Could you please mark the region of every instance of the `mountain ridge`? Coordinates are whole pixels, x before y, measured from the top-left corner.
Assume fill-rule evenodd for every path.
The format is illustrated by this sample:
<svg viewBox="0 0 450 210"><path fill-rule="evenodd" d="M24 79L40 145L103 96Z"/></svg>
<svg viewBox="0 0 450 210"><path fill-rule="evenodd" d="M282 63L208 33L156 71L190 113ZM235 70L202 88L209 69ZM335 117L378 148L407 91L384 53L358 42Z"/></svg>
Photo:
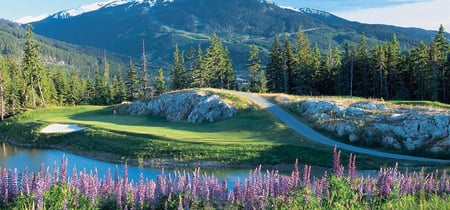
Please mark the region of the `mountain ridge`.
<svg viewBox="0 0 450 210"><path fill-rule="evenodd" d="M129 58L118 54L87 46L83 46L66 43L37 35L33 38L40 47L41 57L45 65L51 67L56 66L63 69L67 69L71 71L76 71L83 76L88 76L90 68L92 74L95 69L103 65L103 56L106 54L108 62L114 72L118 66L126 66ZM21 58L26 39L25 30L17 23L0 19L0 55L6 55Z"/></svg>
<svg viewBox="0 0 450 210"><path fill-rule="evenodd" d="M147 49L154 65L168 67L175 45L186 51L199 45L205 48L212 34L217 33L223 40L238 68L244 68L249 45L255 44L260 47L263 59L267 58L268 51L276 35L287 34L293 39L299 28L304 30L312 44L317 43L325 52L330 42L334 46L343 46L344 42L355 46L363 33L367 36L368 44L371 45L391 39L393 34L396 34L404 50L416 45L422 40L427 41L434 35L434 31L423 30L415 28L404 28L384 25L364 24L346 20L324 11L309 9L297 9L290 7L279 6L268 0L232 0L228 1L210 0L120 0L107 2L120 2L113 6L105 6L99 9L68 18L58 19L50 17L34 23L36 33L52 38L70 43L93 46L102 49L107 49L118 53L137 57L141 56L142 40L148 43Z"/></svg>

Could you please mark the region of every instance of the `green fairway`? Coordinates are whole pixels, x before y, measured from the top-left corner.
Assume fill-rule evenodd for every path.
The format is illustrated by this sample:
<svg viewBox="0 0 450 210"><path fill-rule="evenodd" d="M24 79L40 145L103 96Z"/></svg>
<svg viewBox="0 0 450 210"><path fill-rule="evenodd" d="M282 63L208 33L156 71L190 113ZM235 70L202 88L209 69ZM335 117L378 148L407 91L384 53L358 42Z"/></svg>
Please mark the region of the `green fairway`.
<svg viewBox="0 0 450 210"><path fill-rule="evenodd" d="M257 164L270 165L291 164L298 158L301 163L330 167L332 156L332 148L312 142L297 135L264 110L256 108L250 108L239 112L237 116L219 122L194 124L179 122L171 122L159 116L134 116L119 114L113 115L113 107L93 106L77 106L75 107L59 107L28 111L10 119L0 125L0 131L4 138L14 139L15 143L29 146L51 148L57 148L94 158L106 160L121 161L127 160L133 164L150 165L192 164L205 163L233 165L253 165ZM53 123L75 123L88 128L84 131L66 134L43 134L39 132L42 128ZM388 161L360 155L358 161L366 163L360 168L370 168L384 164L393 165L395 161ZM348 153L343 153L343 160L345 163Z"/></svg>

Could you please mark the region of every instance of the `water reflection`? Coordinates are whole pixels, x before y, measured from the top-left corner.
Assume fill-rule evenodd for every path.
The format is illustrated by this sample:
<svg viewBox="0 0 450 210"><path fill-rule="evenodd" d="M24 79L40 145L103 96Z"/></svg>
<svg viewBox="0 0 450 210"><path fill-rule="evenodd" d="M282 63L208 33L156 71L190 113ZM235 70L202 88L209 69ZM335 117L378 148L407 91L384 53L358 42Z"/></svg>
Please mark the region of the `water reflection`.
<svg viewBox="0 0 450 210"><path fill-rule="evenodd" d="M45 164L45 167L51 169L55 163L59 166L64 155L68 158L68 173L72 173L73 166L79 172L84 169L88 172L97 169L99 176L102 177L107 173L109 167L113 176L117 167L121 178L123 174L123 166L101 161L99 161L72 154L57 150L47 149L40 149L16 147L2 142L2 148L0 154L0 165L2 168L13 169L23 169L27 167L29 171L38 171L41 164ZM229 185L239 178L242 180L248 177L250 169L235 169L227 168L225 169L202 169L201 172L209 175L213 173L215 177L219 178L221 180L227 180ZM129 166L128 168L129 178L138 181L141 173L142 173L146 179L155 179L157 175L161 174L161 168L144 168ZM187 173L191 173L194 168L180 168L176 170L184 171ZM164 169L165 173L173 173L175 169Z"/></svg>

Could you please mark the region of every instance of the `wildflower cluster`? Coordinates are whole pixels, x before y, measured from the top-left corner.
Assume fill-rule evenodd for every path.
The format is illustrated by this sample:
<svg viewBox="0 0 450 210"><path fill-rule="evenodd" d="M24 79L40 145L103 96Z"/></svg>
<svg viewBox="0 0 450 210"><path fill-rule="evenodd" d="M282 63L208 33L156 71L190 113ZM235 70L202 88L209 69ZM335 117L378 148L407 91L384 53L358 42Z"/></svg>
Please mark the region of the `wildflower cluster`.
<svg viewBox="0 0 450 210"><path fill-rule="evenodd" d="M392 199L397 199L403 196L417 196L425 194L435 195L447 203L450 190L450 180L446 171L441 172L437 171L427 174L423 170L419 172L399 172L397 167L380 169L377 176L357 176L356 169L356 155L350 156L347 172L348 176L344 175L344 168L340 162L340 152L335 147L333 163L333 173L325 172L322 177L311 177L311 166L305 165L301 173L297 160L294 169L290 175L282 175L276 170L262 172L261 166L249 172L249 176L242 180L236 180L231 190L226 181L221 181L213 175L202 174L199 168L190 173L180 171L167 174L163 171L153 180L147 180L141 173L140 180L128 180L128 172L126 164L121 178L117 166L113 176L109 169L104 177L99 177L97 170L88 172L84 169L80 171L73 167L70 178L67 171L68 160L64 156L59 167L55 163L52 168L41 165L39 172L31 172L26 169L22 170L2 168L0 176L0 207L5 208L17 207L31 209L46 209L50 208L67 209L79 208L102 209L202 209L206 208L219 209L277 209L282 207L295 208L365 208L382 205Z"/></svg>

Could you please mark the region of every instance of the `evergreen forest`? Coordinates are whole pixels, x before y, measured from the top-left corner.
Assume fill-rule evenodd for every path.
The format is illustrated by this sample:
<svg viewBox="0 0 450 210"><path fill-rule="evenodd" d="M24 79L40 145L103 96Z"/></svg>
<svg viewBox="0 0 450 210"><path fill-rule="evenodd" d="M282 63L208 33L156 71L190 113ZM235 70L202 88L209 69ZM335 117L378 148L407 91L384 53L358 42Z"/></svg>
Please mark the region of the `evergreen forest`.
<svg viewBox="0 0 450 210"><path fill-rule="evenodd" d="M32 30L33 26L27 25L26 41L23 47L23 56L18 56L4 52L0 57L0 96L1 118L11 116L25 109L57 105L77 105L81 104L110 105L125 101L148 100L167 91L189 88L202 88L209 87L223 89L233 89L263 93L284 93L298 95L336 95L355 96L388 100L427 100L449 103L450 77L449 69L450 65L449 41L445 38L445 29L441 26L430 43L423 42L405 51L394 33L390 40L371 46L367 45L367 37L361 36L358 45L331 46L331 41L327 51L320 50L317 44L312 44L305 33L300 28L294 39L281 35L275 36L269 54L267 63L263 63L259 52L264 49L252 44L248 51L246 71L235 72L229 50L216 33L211 36L209 45L205 50L200 44L186 51L174 46L173 59L170 69L151 69L145 51L145 43L142 41L142 54L139 67L130 56L128 65L123 68L117 65L111 70L106 52L100 60L102 65L94 66L92 75L69 70L54 66L45 65L41 57L42 49L35 41Z"/></svg>

